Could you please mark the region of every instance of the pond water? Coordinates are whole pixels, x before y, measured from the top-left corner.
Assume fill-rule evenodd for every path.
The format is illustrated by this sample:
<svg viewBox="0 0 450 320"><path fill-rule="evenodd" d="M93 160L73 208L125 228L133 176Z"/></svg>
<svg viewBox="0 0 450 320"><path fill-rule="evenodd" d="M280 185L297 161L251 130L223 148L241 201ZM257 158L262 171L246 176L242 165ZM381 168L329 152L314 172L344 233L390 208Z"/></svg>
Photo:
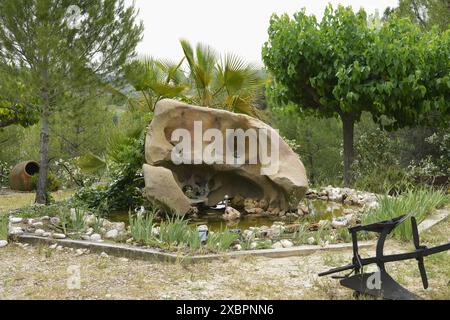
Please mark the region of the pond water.
<svg viewBox="0 0 450 320"><path fill-rule="evenodd" d="M239 229L244 230L250 227L260 227L264 225L270 227L275 221L281 221L287 224L297 222L308 222L313 223L322 220L330 220L334 217L342 216L345 208L357 208L353 206L343 205L338 203L320 200L305 200L306 203L309 209L309 214L301 218L293 217L283 217L267 215L244 215L241 219L234 221L227 221L222 218L223 210L209 210L201 214L198 218L189 220L192 225L198 225L207 224L210 231L220 231L226 227L234 229ZM109 215L108 219L114 222L124 222L127 226L129 223L129 212L116 212Z"/></svg>

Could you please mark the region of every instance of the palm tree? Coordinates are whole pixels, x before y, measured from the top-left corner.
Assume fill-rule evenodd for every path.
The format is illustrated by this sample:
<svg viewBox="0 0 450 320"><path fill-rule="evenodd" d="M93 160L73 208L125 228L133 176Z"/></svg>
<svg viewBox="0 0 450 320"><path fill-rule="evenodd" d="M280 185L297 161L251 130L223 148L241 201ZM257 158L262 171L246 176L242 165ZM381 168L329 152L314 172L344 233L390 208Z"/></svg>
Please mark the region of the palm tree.
<svg viewBox="0 0 450 320"><path fill-rule="evenodd" d="M187 80L184 73L180 68L184 60L183 58L178 64L164 60L159 60L149 57L134 60L125 67L125 76L136 91L140 92L145 103L148 107L150 111L153 111L156 104L161 98L173 98L182 96L184 91L187 89ZM136 103L137 99L128 99L131 104Z"/></svg>
<svg viewBox="0 0 450 320"><path fill-rule="evenodd" d="M198 44L194 50L187 40L180 40L184 55L183 59L178 63L150 58L146 58L135 60L128 64L125 69L126 77L135 90L141 93L141 101L135 98L129 99L130 104L143 103L148 106L149 111L153 111L156 104L161 98L176 98L197 105L215 108L220 108L239 113L243 113L255 116L260 116L256 107L258 103L258 98L263 92L262 88L266 79L262 72L252 65L245 62L235 54L226 54L220 57L213 48L203 44Z"/></svg>
<svg viewBox="0 0 450 320"><path fill-rule="evenodd" d="M184 40L180 40L187 64L189 68L188 75L189 85L188 100L194 104L215 108L220 108L239 113L243 113L258 116L256 102L258 95L262 92L261 88L264 83L264 78L261 72L254 66L245 62L240 58L233 54L226 54L219 57L215 50L208 46L203 44L198 44L194 50L188 41Z"/></svg>

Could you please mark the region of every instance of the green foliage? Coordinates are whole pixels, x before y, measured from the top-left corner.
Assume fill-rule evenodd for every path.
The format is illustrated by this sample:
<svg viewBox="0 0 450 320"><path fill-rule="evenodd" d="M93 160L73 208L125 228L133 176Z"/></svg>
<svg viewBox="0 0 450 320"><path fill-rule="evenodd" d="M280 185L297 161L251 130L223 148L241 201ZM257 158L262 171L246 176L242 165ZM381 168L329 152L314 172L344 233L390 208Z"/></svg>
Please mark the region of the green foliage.
<svg viewBox="0 0 450 320"><path fill-rule="evenodd" d="M340 133L342 129L338 120L334 118L328 119L322 119L311 116L299 116L294 105L290 104L289 105L272 109L273 120L272 125L280 130L280 134L290 140L294 151L298 154L305 167L311 185L322 185L326 184L339 185L342 180L341 151L341 142Z"/></svg>
<svg viewBox="0 0 450 320"><path fill-rule="evenodd" d="M64 1L32 0L5 0L0 2L0 70L18 70L18 81L27 91L29 99L24 103L36 105L41 120L40 139L40 181L36 195L36 202L44 204L48 202L46 195L46 187L49 158L49 139L51 128L50 118L61 108L67 108L70 103L81 103L86 101L84 94L97 95L104 86L101 81L111 82L120 77L122 66L130 56L134 55L135 48L140 39L143 28L143 24L136 24L136 11L133 5L126 7L124 0L103 1L99 0L88 1L76 0L70 2ZM67 20L67 10L71 4L81 9L81 26L72 28Z"/></svg>
<svg viewBox="0 0 450 320"><path fill-rule="evenodd" d="M380 30L372 29L367 25L367 15L362 9L355 14L352 9L340 6L335 10L329 5L325 11L323 19L319 23L314 16L307 16L305 11L297 12L292 20L288 15L272 16L269 29L269 40L263 48L263 57L266 65L272 73L275 82L285 88L281 100L285 102L291 101L306 109L313 109L323 116L331 116L337 113L352 113L358 121L362 111L369 111L379 121L381 115L386 115L396 121L390 126L399 127L419 122L433 110L447 116L448 105L445 101L449 93L449 75L447 67L449 51L450 32L423 32L406 20L393 19L382 25Z"/></svg>
<svg viewBox="0 0 450 320"><path fill-rule="evenodd" d="M382 196L379 200L380 207L372 210L363 216L363 224L375 223L373 222L388 220L409 212L413 212L413 216L416 217L418 224L422 222L432 210L440 207L450 202L450 196L440 190L424 189L410 190L396 197ZM398 226L393 232L394 237L404 241L410 240L412 236L411 225L409 221L406 221Z"/></svg>
<svg viewBox="0 0 450 320"><path fill-rule="evenodd" d="M178 63L150 58L136 60L127 65L125 69L127 78L136 91L142 94L143 100L130 99L131 103L145 104L151 112L161 98L176 98L197 105L224 109L234 112L255 115L259 115L257 109L262 87L264 83L264 75L260 70L233 54L225 54L221 59L213 48L199 43L195 49L185 40L181 40L180 43L185 56ZM188 68L188 71L182 71L181 66L185 61Z"/></svg>
<svg viewBox="0 0 450 320"><path fill-rule="evenodd" d="M213 252L220 252L224 251L229 250L233 243L239 238L239 234L231 232L226 228L223 230L221 230L217 232L210 232L209 235L208 240L206 245L209 250Z"/></svg>
<svg viewBox="0 0 450 320"><path fill-rule="evenodd" d="M153 230L155 227L155 212L151 212L144 214L139 214L132 216L130 211L129 215L129 219L130 231L133 239L137 241L149 245L153 245L156 241L154 233L153 235Z"/></svg>
<svg viewBox="0 0 450 320"><path fill-rule="evenodd" d="M47 192L52 192L56 191L61 187L61 183L60 182L54 173L50 171L48 174L47 179ZM38 179L38 174L36 174L32 176L31 181L31 188L36 191L36 187Z"/></svg>
<svg viewBox="0 0 450 320"><path fill-rule="evenodd" d="M442 30L448 30L450 23L450 10L448 0L400 0L398 7L392 9L388 7L385 12L385 19L394 19L398 17L407 17L413 22L425 29L430 29L435 26Z"/></svg>
<svg viewBox="0 0 450 320"><path fill-rule="evenodd" d="M450 76L448 66L448 57L450 53L450 31L440 32L436 30L424 31L407 20L397 19L390 19L378 28L367 22L367 15L363 9L355 13L350 7L339 6L334 10L330 4L325 10L322 20L318 22L315 16L308 16L304 10L297 13L291 18L287 14L271 17L268 33L269 37L263 48L262 54L264 63L272 74L272 83L268 87L269 100L276 105L285 104L291 102L297 106L300 113L312 113L322 117L331 117L340 116L343 123L344 141L344 177L347 185L352 178L350 170L353 157L353 124L359 121L363 111L369 112L375 121L389 130L410 125L424 124L443 125L448 124L450 112L449 113ZM382 122L386 117L390 120L387 124Z"/></svg>
<svg viewBox="0 0 450 320"><path fill-rule="evenodd" d="M70 210L61 209L58 216L60 220L59 226L54 226L62 230L63 233L66 234L73 232L82 232L85 227L85 222L84 218L85 216L84 211L76 207L75 210L72 214L72 209Z"/></svg>

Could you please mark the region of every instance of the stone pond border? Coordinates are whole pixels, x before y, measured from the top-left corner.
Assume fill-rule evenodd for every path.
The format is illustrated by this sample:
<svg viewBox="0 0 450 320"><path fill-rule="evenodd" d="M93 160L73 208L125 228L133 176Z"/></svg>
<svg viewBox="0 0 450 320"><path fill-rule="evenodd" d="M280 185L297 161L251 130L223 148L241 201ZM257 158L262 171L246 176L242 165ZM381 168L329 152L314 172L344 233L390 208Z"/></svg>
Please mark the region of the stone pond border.
<svg viewBox="0 0 450 320"><path fill-rule="evenodd" d="M76 249L88 249L92 253L105 253L112 256L124 258L152 261L175 262L184 262L193 263L226 258L236 258L250 256L258 256L272 258L280 258L305 255L308 255L319 251L326 252L352 249L352 243L337 244L333 244L322 247L318 245L305 245L288 248L250 250L229 252L217 254L201 255L183 255L161 251L156 249L142 248L123 244L103 242L95 242L82 240L60 239L47 238L31 235L21 235L14 238L19 242L26 243L33 245L48 245L55 244ZM419 232L425 231L446 218L450 215L450 207L437 210L419 225ZM361 241L359 247L362 248L370 248L375 246L376 242L372 241Z"/></svg>

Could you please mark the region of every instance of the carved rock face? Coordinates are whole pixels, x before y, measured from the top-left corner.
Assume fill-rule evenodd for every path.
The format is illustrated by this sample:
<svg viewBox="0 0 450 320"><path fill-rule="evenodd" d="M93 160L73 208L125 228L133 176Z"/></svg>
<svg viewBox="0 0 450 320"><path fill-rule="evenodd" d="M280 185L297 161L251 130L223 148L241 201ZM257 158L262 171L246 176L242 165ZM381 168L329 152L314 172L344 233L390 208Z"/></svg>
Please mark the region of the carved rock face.
<svg viewBox="0 0 450 320"><path fill-rule="evenodd" d="M180 214L185 214L187 202L212 206L223 200L226 194L231 198L237 197L250 198L266 201L269 208L289 209L288 199L292 196L297 200L302 199L307 189L307 179L304 167L298 157L280 137L275 130L261 121L246 115L233 113L221 110L204 107L191 106L177 101L165 99L157 103L155 110L154 117L147 131L145 150L146 162L144 166L144 174L146 185L145 194L151 200L159 200ZM246 140L244 153L240 149L241 155L245 153L244 165L228 164L225 152L236 152L232 137L228 141L229 129L241 129L245 132L249 129L267 133L264 137L267 142L268 157L272 158L271 149L274 138L278 144L278 155L277 170L263 172L265 167L259 157L252 157L250 138ZM208 164L202 157L202 151L215 140L204 138L203 133L208 129L216 129L215 133L221 133L223 137L223 149L217 157L225 159L222 164L214 163ZM172 156L178 152L176 147L183 139L172 141L173 134L176 129L186 129L182 132L190 134L192 147L181 151L184 160L182 164L175 164ZM163 175L156 174L152 176L152 167L163 167L171 171L174 179L167 185L167 172ZM262 138L258 136L256 143L260 151ZM200 122L202 127L199 135L198 126ZM168 190L177 186L179 190ZM202 148L198 153L198 146Z"/></svg>

